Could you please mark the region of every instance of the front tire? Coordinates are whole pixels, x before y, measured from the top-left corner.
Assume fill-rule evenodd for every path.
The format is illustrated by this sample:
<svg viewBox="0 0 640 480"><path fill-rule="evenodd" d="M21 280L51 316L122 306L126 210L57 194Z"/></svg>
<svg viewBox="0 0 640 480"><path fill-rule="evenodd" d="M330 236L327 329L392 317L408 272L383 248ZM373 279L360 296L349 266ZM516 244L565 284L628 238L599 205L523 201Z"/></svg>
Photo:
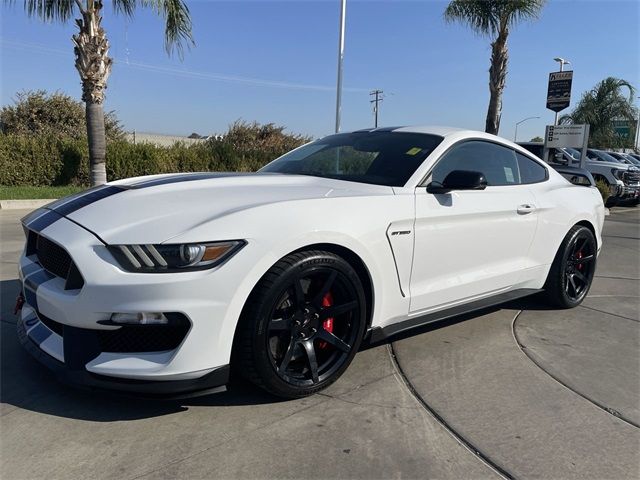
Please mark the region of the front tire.
<svg viewBox="0 0 640 480"><path fill-rule="evenodd" d="M595 273L597 252L596 241L592 231L581 225L574 225L565 237L552 264L544 289L544 295L549 303L560 308L573 308L581 304L588 293Z"/></svg>
<svg viewBox="0 0 640 480"><path fill-rule="evenodd" d="M303 251L286 256L275 264L262 278L250 296L242 314L235 339L233 364L240 374L251 382L277 396L288 398L298 398L310 395L329 386L346 370L359 348L366 326L366 301L363 286L355 270L342 258L330 252L320 251Z"/></svg>

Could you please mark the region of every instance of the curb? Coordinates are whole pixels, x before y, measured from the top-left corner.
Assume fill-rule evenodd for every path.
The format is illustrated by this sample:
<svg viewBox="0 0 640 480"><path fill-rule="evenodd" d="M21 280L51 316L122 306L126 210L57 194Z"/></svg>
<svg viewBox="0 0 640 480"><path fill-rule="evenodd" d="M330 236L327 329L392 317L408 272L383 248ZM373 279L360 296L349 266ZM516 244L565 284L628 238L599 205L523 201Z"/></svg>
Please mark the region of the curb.
<svg viewBox="0 0 640 480"><path fill-rule="evenodd" d="M36 209L48 204L56 200L57 199L27 199L23 200L0 200L0 210L27 209Z"/></svg>

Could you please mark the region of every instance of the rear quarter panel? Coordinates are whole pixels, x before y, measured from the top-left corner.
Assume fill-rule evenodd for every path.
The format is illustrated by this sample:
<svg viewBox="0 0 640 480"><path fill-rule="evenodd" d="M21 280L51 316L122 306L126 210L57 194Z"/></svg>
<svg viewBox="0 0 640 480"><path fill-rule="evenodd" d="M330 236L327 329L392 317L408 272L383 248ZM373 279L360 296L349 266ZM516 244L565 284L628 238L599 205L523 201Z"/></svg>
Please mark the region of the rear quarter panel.
<svg viewBox="0 0 640 480"><path fill-rule="evenodd" d="M576 224L580 222L589 222L595 232L596 239L599 251L602 243L602 230L605 212L601 196L597 188L574 185L567 181L555 172L551 170L549 181L533 185L532 190L536 200L538 219L538 226L535 240L532 245L530 254L533 261L538 264L548 266L545 270L545 279L551 264L567 232Z"/></svg>

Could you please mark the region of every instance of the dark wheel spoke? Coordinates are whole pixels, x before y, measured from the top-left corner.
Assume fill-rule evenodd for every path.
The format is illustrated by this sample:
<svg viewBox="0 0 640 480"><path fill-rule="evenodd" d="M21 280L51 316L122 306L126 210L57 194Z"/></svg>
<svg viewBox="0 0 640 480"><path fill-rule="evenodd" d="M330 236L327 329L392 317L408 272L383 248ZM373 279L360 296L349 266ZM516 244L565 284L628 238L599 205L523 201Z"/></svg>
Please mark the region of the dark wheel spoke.
<svg viewBox="0 0 640 480"><path fill-rule="evenodd" d="M290 318L279 318L275 319L272 319L268 329L271 331L284 331L290 329L292 324Z"/></svg>
<svg viewBox="0 0 640 480"><path fill-rule="evenodd" d="M328 343L343 352L348 353L351 349L350 345L349 345L339 338L332 333L324 329L320 329L318 332L318 338Z"/></svg>
<svg viewBox="0 0 640 480"><path fill-rule="evenodd" d="M582 250L587 242L587 237L582 237L584 238L578 238L575 243L573 250L574 254Z"/></svg>
<svg viewBox="0 0 640 480"><path fill-rule="evenodd" d="M355 309L358 305L358 301L352 301L347 303L339 305L335 305L328 307L324 308L320 313L321 319L324 319L338 316L345 313L349 312Z"/></svg>
<svg viewBox="0 0 640 480"><path fill-rule="evenodd" d="M576 270L574 274L574 280L576 276L584 286L588 284L588 280L586 276L585 276L580 272Z"/></svg>
<svg viewBox="0 0 640 480"><path fill-rule="evenodd" d="M293 285L294 289L294 300L295 304L298 309L302 309L305 304L305 297L301 281L301 278L296 278Z"/></svg>
<svg viewBox="0 0 640 480"><path fill-rule="evenodd" d="M573 274L569 274L568 279L570 284L573 289L574 293L573 297L574 297L578 295L578 291L577 286L575 282L575 275Z"/></svg>
<svg viewBox="0 0 640 480"><path fill-rule="evenodd" d="M315 348L312 340L308 340L301 343L306 351L310 370L313 383L319 383L318 365L315 352Z"/></svg>
<svg viewBox="0 0 640 480"><path fill-rule="evenodd" d="M297 342L292 338L290 342L286 352L280 365L277 370L281 373L285 373L288 366L292 358Z"/></svg>
<svg viewBox="0 0 640 480"><path fill-rule="evenodd" d="M593 255L588 255L576 260L576 263L579 264L584 264L593 261L595 258L595 256Z"/></svg>
<svg viewBox="0 0 640 480"><path fill-rule="evenodd" d="M325 281L321 289L314 298L313 303L316 308L320 308L322 305L322 301L325 296L330 290L337 276L337 271L333 270L329 275Z"/></svg>

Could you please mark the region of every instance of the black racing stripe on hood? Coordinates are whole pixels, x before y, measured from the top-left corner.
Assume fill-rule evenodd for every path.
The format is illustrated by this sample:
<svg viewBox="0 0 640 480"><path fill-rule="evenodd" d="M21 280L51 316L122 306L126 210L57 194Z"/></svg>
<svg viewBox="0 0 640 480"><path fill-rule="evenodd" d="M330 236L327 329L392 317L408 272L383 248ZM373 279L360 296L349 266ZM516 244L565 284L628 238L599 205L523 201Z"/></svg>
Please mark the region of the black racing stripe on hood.
<svg viewBox="0 0 640 480"><path fill-rule="evenodd" d="M40 232L61 218L63 217L54 211L42 209L42 214L34 218L28 218L23 221L25 227L31 230L39 233Z"/></svg>
<svg viewBox="0 0 640 480"><path fill-rule="evenodd" d="M126 188L119 186L104 186L104 187L89 191L86 193L59 205L53 205L49 208L62 216L66 216L88 205L113 195L127 190Z"/></svg>
<svg viewBox="0 0 640 480"><path fill-rule="evenodd" d="M133 189L138 189L183 182L202 180L217 178L239 176L245 176L254 175L254 173L219 172L211 172L209 173L197 173L179 174L161 178L148 180L128 185L128 188Z"/></svg>

